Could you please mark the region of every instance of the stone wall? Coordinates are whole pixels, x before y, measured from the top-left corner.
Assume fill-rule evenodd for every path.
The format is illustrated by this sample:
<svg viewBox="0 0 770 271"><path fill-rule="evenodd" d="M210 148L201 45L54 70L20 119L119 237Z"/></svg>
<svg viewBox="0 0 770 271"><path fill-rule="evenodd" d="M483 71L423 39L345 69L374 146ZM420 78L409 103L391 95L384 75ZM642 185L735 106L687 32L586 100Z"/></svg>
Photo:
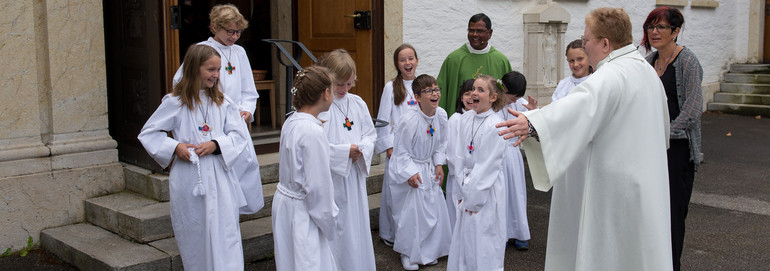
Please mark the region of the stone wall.
<svg viewBox="0 0 770 271"><path fill-rule="evenodd" d="M42 229L84 221L84 199L123 190L122 168L117 161L116 143L108 134L106 75L105 71L104 30L102 15L102 2L98 0L46 1L0 1L0 57L4 60L0 75L3 85L0 89L0 102L3 106L0 112L0 219L0 250L11 246L17 251L24 246L29 235L37 240Z"/></svg>
<svg viewBox="0 0 770 271"><path fill-rule="evenodd" d="M403 41L414 45L420 57L420 63L417 72L437 76L444 58L451 52L467 41L466 31L468 19L475 13L484 12L491 18L494 32L490 43L508 57L514 70L524 71L525 33L523 14L534 6L554 2L570 13L570 18L564 37L565 44L581 37L585 26L584 15L596 8L608 5L606 1L575 0L555 1L538 0L512 1L483 1L434 0L436 1L403 1ZM687 5L678 7L683 13L686 21L678 43L692 49L698 57L704 70L704 85L718 83L731 64L756 61L756 49L754 44L749 44L749 25L756 22L750 22L749 15L750 4L757 0L741 0L712 7L694 7ZM639 44L643 34L642 25L648 14L656 7L654 1L621 0L615 2L615 6L624 8L630 15L634 31L634 44ZM562 69L563 77L569 74L569 67L565 64ZM710 101L712 96L704 96L704 102Z"/></svg>

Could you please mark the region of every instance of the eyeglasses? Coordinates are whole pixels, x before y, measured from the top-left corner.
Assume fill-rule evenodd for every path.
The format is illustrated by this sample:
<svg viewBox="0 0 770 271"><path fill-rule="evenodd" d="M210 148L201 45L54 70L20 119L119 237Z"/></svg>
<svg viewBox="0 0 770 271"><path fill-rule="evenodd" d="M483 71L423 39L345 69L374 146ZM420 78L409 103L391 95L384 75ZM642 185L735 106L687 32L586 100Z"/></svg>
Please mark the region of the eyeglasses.
<svg viewBox="0 0 770 271"><path fill-rule="evenodd" d="M426 94L431 93L429 94L437 93L441 94L441 89L439 88L434 88L432 89L425 89L420 91L421 94Z"/></svg>
<svg viewBox="0 0 770 271"><path fill-rule="evenodd" d="M469 29L471 28L467 29L467 30L469 34L485 34L490 30L484 29Z"/></svg>
<svg viewBox="0 0 770 271"><path fill-rule="evenodd" d="M664 30L671 29L672 31L677 28L675 26L667 25L649 25L645 27L645 28L647 32L653 32L656 28L658 32L662 32Z"/></svg>
<svg viewBox="0 0 770 271"><path fill-rule="evenodd" d="M225 30L228 36L232 36L237 34L240 37L244 30L231 30L224 28L222 29Z"/></svg>
<svg viewBox="0 0 770 271"><path fill-rule="evenodd" d="M582 45L585 45L589 40L594 39L601 39L599 38L590 38L583 36L581 36Z"/></svg>

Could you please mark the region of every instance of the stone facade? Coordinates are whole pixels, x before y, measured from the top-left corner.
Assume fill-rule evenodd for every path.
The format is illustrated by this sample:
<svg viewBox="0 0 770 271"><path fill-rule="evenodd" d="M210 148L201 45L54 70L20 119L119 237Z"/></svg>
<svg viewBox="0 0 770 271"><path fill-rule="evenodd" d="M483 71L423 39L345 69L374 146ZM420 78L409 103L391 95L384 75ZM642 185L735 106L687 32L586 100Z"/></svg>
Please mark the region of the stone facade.
<svg viewBox="0 0 770 271"><path fill-rule="evenodd" d="M0 116L0 218L0 248L13 247L16 251L24 246L29 235L37 240L42 229L84 221L84 199L123 190L122 166L118 163L116 143L108 134L107 101L102 5L101 0L57 1L25 1L1 1L0 6L0 56L5 64L0 71L0 79L5 82L0 90L0 102L3 106Z"/></svg>

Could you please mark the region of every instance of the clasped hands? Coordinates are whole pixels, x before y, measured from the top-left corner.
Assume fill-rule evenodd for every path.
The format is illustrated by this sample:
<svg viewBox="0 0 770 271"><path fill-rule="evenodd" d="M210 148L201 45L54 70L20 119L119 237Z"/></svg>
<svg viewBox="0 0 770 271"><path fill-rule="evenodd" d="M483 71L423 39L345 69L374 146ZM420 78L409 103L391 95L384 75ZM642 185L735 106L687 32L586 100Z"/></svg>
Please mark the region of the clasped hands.
<svg viewBox="0 0 770 271"><path fill-rule="evenodd" d="M209 154L213 153L216 149L216 144L212 141L207 141L196 146L196 145L185 143L180 143L176 145L175 151L175 155L185 161L190 162L190 154L187 148L194 148L195 152L198 157L202 157Z"/></svg>

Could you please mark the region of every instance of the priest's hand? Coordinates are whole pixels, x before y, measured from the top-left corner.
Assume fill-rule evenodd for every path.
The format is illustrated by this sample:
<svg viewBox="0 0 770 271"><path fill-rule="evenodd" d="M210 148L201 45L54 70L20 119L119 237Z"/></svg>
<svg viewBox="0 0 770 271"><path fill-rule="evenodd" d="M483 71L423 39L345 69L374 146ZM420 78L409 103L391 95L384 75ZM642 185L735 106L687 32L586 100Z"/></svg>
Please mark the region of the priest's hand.
<svg viewBox="0 0 770 271"><path fill-rule="evenodd" d="M532 110L537 109L538 101L538 100L533 97L529 95L528 96L528 104L522 105L525 107L529 110Z"/></svg>
<svg viewBox="0 0 770 271"><path fill-rule="evenodd" d="M435 170L436 180L437 181L439 182L439 186L442 186L444 177L443 166L441 165L437 165Z"/></svg>
<svg viewBox="0 0 770 271"><path fill-rule="evenodd" d="M241 110L240 115L244 120L245 122L250 123L252 120L252 114L250 112L246 111L242 111Z"/></svg>
<svg viewBox="0 0 770 271"><path fill-rule="evenodd" d="M418 188L422 181L419 175L419 173L417 173L408 179L408 185L409 185L414 188ZM419 185L418 183L419 181Z"/></svg>
<svg viewBox="0 0 770 271"><path fill-rule="evenodd" d="M389 159L391 158L393 152L393 148L390 148L386 150L388 160Z"/></svg>
<svg viewBox="0 0 770 271"><path fill-rule="evenodd" d="M518 146L522 142L528 137L529 131L528 121L525 115L521 113L510 108L506 109L513 115L517 118L512 118L505 121L501 122L496 125L497 128L504 127L508 127L502 131L498 132L498 135L503 137L506 140L519 136L518 140L514 144L514 146Z"/></svg>
<svg viewBox="0 0 770 271"><path fill-rule="evenodd" d="M190 161L190 154L188 150L188 148L195 148L195 145L184 143L178 143L175 149L174 154L181 159L188 162Z"/></svg>
<svg viewBox="0 0 770 271"><path fill-rule="evenodd" d="M207 141L197 146L193 146L195 147L195 152L199 157L203 157L206 155L213 153L216 149L216 145L217 144L212 141Z"/></svg>
<svg viewBox="0 0 770 271"><path fill-rule="evenodd" d="M361 151L359 149L356 144L351 144L349 157L352 158L353 162L354 162L363 155Z"/></svg>

